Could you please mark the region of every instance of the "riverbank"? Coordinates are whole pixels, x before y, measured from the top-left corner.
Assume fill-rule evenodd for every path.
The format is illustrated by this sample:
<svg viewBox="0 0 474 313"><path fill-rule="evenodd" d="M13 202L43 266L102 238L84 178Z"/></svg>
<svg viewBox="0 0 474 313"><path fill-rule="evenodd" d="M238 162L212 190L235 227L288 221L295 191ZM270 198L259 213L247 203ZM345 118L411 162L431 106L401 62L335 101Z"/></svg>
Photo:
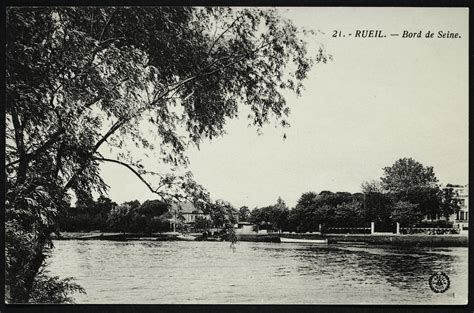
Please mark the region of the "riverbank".
<svg viewBox="0 0 474 313"><path fill-rule="evenodd" d="M468 236L450 235L412 235L378 234L373 235L369 234L326 234L323 236L318 233L283 233L282 237L298 239L321 239L322 237L327 238L329 244L352 244L375 245L385 245L409 247L468 247Z"/></svg>
<svg viewBox="0 0 474 313"><path fill-rule="evenodd" d="M117 241L136 240L170 241L178 241L187 240L180 237L181 233L156 233L152 234L134 233L111 233L89 232L64 232L59 235L61 236L53 235L53 239L58 240L113 240ZM259 242L280 242L279 235L263 234L239 234L237 237L238 241ZM194 236L196 241L224 241L227 239L220 236L204 236L201 234L190 234Z"/></svg>
<svg viewBox="0 0 474 313"><path fill-rule="evenodd" d="M280 243L280 237L299 239L316 239L327 238L329 244L352 244L375 245L386 245L410 247L468 247L468 236L440 235L393 235L387 234L381 235L329 234L323 236L319 234L313 233L308 234L304 233L285 233L283 234L238 234L236 238L240 241L257 242L271 242ZM150 234L128 233L105 233L95 232L79 233L61 233L61 237L53 236L54 240L113 240L117 241L138 240L171 241L176 241L187 240L180 237L180 233L162 233ZM221 241L225 239L216 236L208 237L193 233L198 241Z"/></svg>
<svg viewBox="0 0 474 313"><path fill-rule="evenodd" d="M378 245L387 245L409 247L468 247L468 236L444 235L351 235L336 234L332 235L325 235L330 241L342 244L346 243L349 244L355 243L359 244Z"/></svg>
<svg viewBox="0 0 474 313"><path fill-rule="evenodd" d="M55 234L52 235L53 239L58 240L114 240L118 241L133 240L149 240L164 241L183 240L178 237L181 233L157 233L153 234L135 233L117 233L85 232L62 232L59 237Z"/></svg>

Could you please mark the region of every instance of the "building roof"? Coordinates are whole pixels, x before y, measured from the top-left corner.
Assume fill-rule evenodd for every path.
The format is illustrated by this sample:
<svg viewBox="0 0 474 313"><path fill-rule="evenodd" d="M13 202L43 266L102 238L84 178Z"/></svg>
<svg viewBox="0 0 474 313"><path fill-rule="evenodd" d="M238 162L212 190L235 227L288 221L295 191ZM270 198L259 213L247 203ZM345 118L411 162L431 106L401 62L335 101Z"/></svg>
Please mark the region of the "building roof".
<svg viewBox="0 0 474 313"><path fill-rule="evenodd" d="M192 202L188 201L185 201L181 202L173 202L171 205L172 209L180 209L183 214L199 213L201 214L203 213L202 210L198 209L194 206Z"/></svg>

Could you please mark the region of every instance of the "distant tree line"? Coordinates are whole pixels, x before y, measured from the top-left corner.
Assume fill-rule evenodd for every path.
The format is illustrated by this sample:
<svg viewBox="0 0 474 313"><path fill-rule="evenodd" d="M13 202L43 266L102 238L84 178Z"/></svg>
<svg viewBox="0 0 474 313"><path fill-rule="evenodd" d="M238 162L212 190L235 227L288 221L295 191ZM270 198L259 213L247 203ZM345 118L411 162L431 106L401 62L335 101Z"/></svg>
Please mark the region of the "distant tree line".
<svg viewBox="0 0 474 313"><path fill-rule="evenodd" d="M60 231L75 232L100 231L105 232L109 231L122 232L149 233L164 232L174 230L181 231L186 230L185 219L182 210L179 205L174 206L159 200L147 200L141 203L137 200L125 202L119 205L108 198L104 196L100 196L96 201L91 198L79 199L74 207L65 207L60 213L58 226ZM229 203L223 200L218 200L208 204L202 208L202 213L209 217L197 215L194 224L194 229L205 231L211 228L223 229L228 225L232 225L238 222L238 211ZM175 228L172 227L174 222Z"/></svg>
<svg viewBox="0 0 474 313"><path fill-rule="evenodd" d="M282 200L278 199L277 204L260 208L256 208L251 211L246 207L242 207L239 212L240 221L247 221L259 225L259 227L278 231L282 230L299 232L318 231L320 224L323 229L330 227L369 227L372 221L383 228L398 222L405 227L415 227L421 224L424 216L428 214L448 217L460 209L455 191L451 187L442 188L437 184L437 180L432 167L426 167L411 158L402 158L395 162L392 166L384 168L384 175L380 180L362 183L362 193L357 193L322 191L320 193L310 192L303 193L293 209L288 209ZM446 226L448 222L438 221L437 226Z"/></svg>
<svg viewBox="0 0 474 313"><path fill-rule="evenodd" d="M93 231L97 230L101 231L138 232L149 233L167 231L171 230L169 220L173 217L169 205L159 200L147 200L141 203L137 200L125 202L119 205L103 195L96 200L89 198L85 200L78 200L75 207L66 208L60 212L58 227L60 231L67 231L71 232L82 231Z"/></svg>
<svg viewBox="0 0 474 313"><path fill-rule="evenodd" d="M453 187L441 188L431 167L426 167L411 158L397 160L392 166L384 168L384 176L378 181L364 182L361 187L362 192L357 193L324 191L303 193L294 208L290 209L280 197L275 204L250 210L246 205L237 210L229 203L223 200L212 202L201 208L208 217L196 216L193 229L197 231L206 231L212 228L221 230L240 221L245 221L258 225L259 229L265 229L276 232L287 231L303 232L318 231L320 226L324 229L331 227L369 227L371 222L383 228L398 222L404 227L414 227L420 225L425 215L435 215L448 217L460 209ZM120 205L101 195L96 201L89 198L78 200L75 207L68 208L61 213L59 226L61 231L90 231L94 230L109 231L154 233L173 230L170 221L174 222L178 230L185 230L184 217L181 211L159 200L148 200L142 203L137 200L126 202ZM446 226L447 223L438 221L437 226Z"/></svg>

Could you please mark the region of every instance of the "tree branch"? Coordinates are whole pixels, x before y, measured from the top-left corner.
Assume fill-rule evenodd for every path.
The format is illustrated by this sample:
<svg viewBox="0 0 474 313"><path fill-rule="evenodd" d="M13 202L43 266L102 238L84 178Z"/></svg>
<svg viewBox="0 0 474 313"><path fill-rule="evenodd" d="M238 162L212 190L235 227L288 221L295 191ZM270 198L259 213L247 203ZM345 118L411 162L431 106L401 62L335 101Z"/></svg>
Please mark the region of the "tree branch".
<svg viewBox="0 0 474 313"><path fill-rule="evenodd" d="M102 29L101 33L99 37L99 42L102 42L103 37L115 14L117 10L116 8L111 14L109 18L106 22L103 28Z"/></svg>
<svg viewBox="0 0 474 313"><path fill-rule="evenodd" d="M149 182L144 179L140 173L131 166L131 165L124 162L113 159L106 158L100 157L93 157L93 161L94 160L105 162L110 162L118 164L123 166L127 168L135 174L148 188L151 192L157 194L161 196L162 195L158 192L158 188L154 189Z"/></svg>
<svg viewBox="0 0 474 313"><path fill-rule="evenodd" d="M57 178L60 170L61 170L62 166L63 149L64 143L62 142L61 141L57 150L56 156L54 173L54 177Z"/></svg>
<svg viewBox="0 0 474 313"><path fill-rule="evenodd" d="M222 36L230 30L241 17L239 15L233 22L215 39L210 48L207 54L207 57L209 57L213 49Z"/></svg>
<svg viewBox="0 0 474 313"><path fill-rule="evenodd" d="M126 120L118 120L118 121L114 123L107 133L95 144L93 148L88 154L94 159L93 155L106 140L117 130L124 124L128 121ZM79 167L74 173L65 185L63 189L65 191L69 189L72 185L78 174L86 165L87 164L87 160L83 160L80 165Z"/></svg>
<svg viewBox="0 0 474 313"><path fill-rule="evenodd" d="M217 72L241 61L251 54L269 45L263 42L258 47L250 51L234 56L237 58L228 63L208 72L204 72L216 63L216 61L221 61L231 57L233 55L216 60L199 71L198 74L193 75L167 87L160 95L147 105L141 108L136 112L123 119L118 120L109 130L95 145L93 149L89 153L91 157L108 138L124 125L132 119L145 111L162 99L169 93L178 89L184 85L190 82L200 78L212 75ZM87 161L85 160L79 168L73 175L65 185L64 190L69 189L77 176L79 171L83 169Z"/></svg>
<svg viewBox="0 0 474 313"><path fill-rule="evenodd" d="M95 145L91 153L95 153L104 142L117 130L126 123L129 119L124 119L126 120L119 120L112 125L112 126L107 132Z"/></svg>
<svg viewBox="0 0 474 313"><path fill-rule="evenodd" d="M142 175L129 164L126 163L118 160L108 158L100 157L93 157L93 160L104 162L109 162L121 165L125 167L135 174L147 187L152 193L156 194L161 197L163 201L167 202L166 196L167 196L176 200L180 202L181 201L186 200L191 201L194 199L184 196L181 197L164 191L158 191L159 189L165 185L166 184L163 184L158 187L154 189L148 181L144 179Z"/></svg>
<svg viewBox="0 0 474 313"><path fill-rule="evenodd" d="M202 77L209 76L219 71L228 67L241 61L246 57L270 45L263 41L259 46L252 50L236 55L235 56L233 52L231 55L214 60L213 62L200 69L198 73L194 75L184 79L178 82L167 86L164 91L159 97L159 99L163 98L166 94L179 88L185 84ZM215 69L208 72L203 72L208 69L209 69L218 63L231 58L234 57L234 60Z"/></svg>
<svg viewBox="0 0 474 313"><path fill-rule="evenodd" d="M45 151L50 147L57 142L57 141L61 136L63 132L62 130L59 130L52 134L50 138L40 145L40 147L34 151L30 153L24 155L25 159L29 162L30 162L38 157L41 153ZM7 164L6 167L8 167L20 162L21 158Z"/></svg>
<svg viewBox="0 0 474 313"><path fill-rule="evenodd" d="M17 183L21 184L25 181L26 177L27 170L28 164L25 148L24 141L23 128L20 122L20 118L15 106L12 102L11 97L7 97L7 104L10 109L13 124L14 128L15 142L16 146L19 156L18 162L19 164L17 174Z"/></svg>

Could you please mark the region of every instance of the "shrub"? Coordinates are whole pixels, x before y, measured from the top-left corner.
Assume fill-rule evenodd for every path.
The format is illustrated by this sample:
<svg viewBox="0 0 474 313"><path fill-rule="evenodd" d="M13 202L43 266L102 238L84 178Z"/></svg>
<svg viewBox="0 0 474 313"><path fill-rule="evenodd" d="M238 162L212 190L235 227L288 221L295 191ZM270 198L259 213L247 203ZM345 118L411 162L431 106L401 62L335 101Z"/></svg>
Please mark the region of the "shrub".
<svg viewBox="0 0 474 313"><path fill-rule="evenodd" d="M75 293L86 293L84 289L74 282L74 279L70 277L61 280L58 276L50 276L45 272L40 272L35 278L31 295L31 303L74 303L74 299L71 295Z"/></svg>
<svg viewBox="0 0 474 313"><path fill-rule="evenodd" d="M451 228L453 227L453 223L449 221L441 220L437 220L439 221L423 221L417 224L416 227L419 228Z"/></svg>

